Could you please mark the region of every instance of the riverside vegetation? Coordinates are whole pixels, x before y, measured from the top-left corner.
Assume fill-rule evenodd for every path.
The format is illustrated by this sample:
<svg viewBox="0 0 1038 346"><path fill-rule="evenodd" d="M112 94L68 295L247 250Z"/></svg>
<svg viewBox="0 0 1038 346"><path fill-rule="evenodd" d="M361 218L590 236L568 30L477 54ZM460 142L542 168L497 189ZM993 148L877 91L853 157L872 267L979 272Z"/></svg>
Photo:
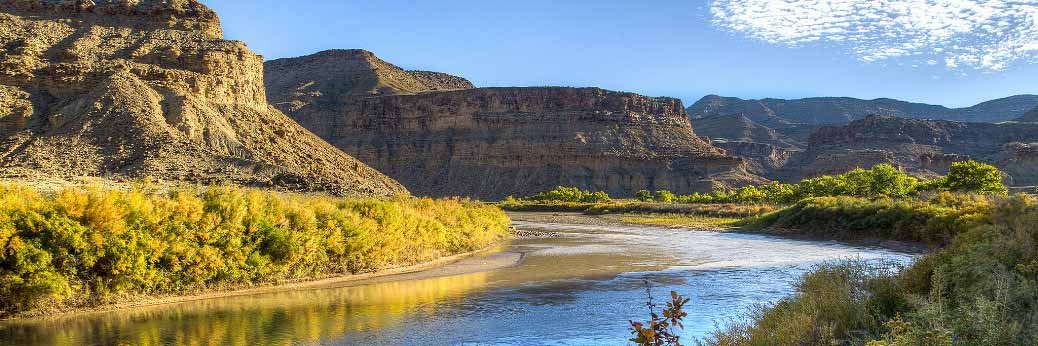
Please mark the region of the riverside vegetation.
<svg viewBox="0 0 1038 346"><path fill-rule="evenodd" d="M43 194L21 185L0 185L0 316L16 316L48 311L82 308L152 296L174 295L371 271L413 264L484 248L507 237L510 220L496 207L462 199L438 199L401 197L389 199L349 198L281 193L234 187L179 187L162 191L141 184L124 191L94 187Z"/></svg>
<svg viewBox="0 0 1038 346"><path fill-rule="evenodd" d="M1038 345L1038 200L1026 194L1009 195L1001 181L1001 172L989 165L968 161L955 163L947 176L923 182L886 165L793 183L743 187L732 191L672 197L672 204L693 202L702 205L773 203L786 207L733 222L746 230L837 239L891 239L928 243L936 249L909 265L851 260L821 265L800 279L795 294L772 305L761 305L749 311L746 320L728 322L699 344L723 346L736 345L856 345L879 346L937 345ZM637 194L643 205L657 204L669 195L645 191ZM517 200L503 202L503 207L535 208L535 201ZM664 345L667 340L642 338L638 344ZM607 208L600 204L582 211Z"/></svg>

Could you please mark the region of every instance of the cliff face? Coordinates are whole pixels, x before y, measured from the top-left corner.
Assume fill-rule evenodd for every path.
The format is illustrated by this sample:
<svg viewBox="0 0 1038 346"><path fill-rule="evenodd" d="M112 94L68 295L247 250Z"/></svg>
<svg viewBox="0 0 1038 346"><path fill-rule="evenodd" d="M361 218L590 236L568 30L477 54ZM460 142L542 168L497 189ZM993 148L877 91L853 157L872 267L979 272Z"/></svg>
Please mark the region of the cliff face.
<svg viewBox="0 0 1038 346"><path fill-rule="evenodd" d="M302 107L278 103L293 118L333 144L400 181L415 193L434 196L461 195L494 200L509 195L528 195L560 185L606 191L615 196L629 196L641 189L668 189L682 194L760 180L744 172L742 160L725 155L694 134L680 100L668 98L654 98L593 88L484 88L438 92L410 89L387 96L361 97L351 90L369 90L342 87L341 80L331 80L324 85L339 85L335 92L320 91ZM308 79L289 82L287 76L301 76L285 66L315 66L291 61L274 61L280 68L268 70L269 79L285 79L287 85L309 85ZM271 94L272 99L285 96Z"/></svg>
<svg viewBox="0 0 1038 346"><path fill-rule="evenodd" d="M263 60L239 42L223 40L217 15L197 1L124 0L103 2L46 0L26 1L4 0L0 2L0 142L0 174L31 176L39 174L57 176L110 175L134 177L147 176L205 182L228 181L244 184L327 191L340 194L388 195L407 192L401 185L325 143L267 104L263 79Z"/></svg>
<svg viewBox="0 0 1038 346"><path fill-rule="evenodd" d="M760 124L750 119L741 113L723 115L713 115L705 118L695 119L692 122L697 134L711 138L712 140L749 142L774 145L781 148L798 148L804 146L804 144L785 135L772 128Z"/></svg>
<svg viewBox="0 0 1038 346"><path fill-rule="evenodd" d="M729 155L741 158L748 163L748 171L754 174L772 179L779 178L773 173L786 165L789 160L797 151L790 150L767 143L763 143L747 141L726 141L716 140L712 143L717 147L723 149Z"/></svg>
<svg viewBox="0 0 1038 346"><path fill-rule="evenodd" d="M1013 124L967 123L950 121L909 119L884 116L873 116L842 126L821 128L810 138L809 149L786 164L786 171L796 171L808 176L861 162L873 162L886 161L903 167L907 170L922 175L937 173L944 174L952 162L970 159L983 161L996 165L1010 176L1007 182L1013 185L1038 185L1038 174L1035 170L1038 158L1033 152L1034 143L1038 143L1038 124ZM871 160L861 157L867 152Z"/></svg>

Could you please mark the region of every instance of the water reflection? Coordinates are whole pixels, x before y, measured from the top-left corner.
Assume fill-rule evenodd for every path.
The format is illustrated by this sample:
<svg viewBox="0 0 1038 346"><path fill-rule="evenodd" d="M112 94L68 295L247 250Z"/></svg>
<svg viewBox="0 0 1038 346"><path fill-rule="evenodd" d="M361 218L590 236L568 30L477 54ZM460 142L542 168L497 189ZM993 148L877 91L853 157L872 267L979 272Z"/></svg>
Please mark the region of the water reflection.
<svg viewBox="0 0 1038 346"><path fill-rule="evenodd" d="M398 282L381 282L359 286L330 289L312 289L200 301L111 312L7 323L0 327L0 340L10 345L82 345L87 344L110 345L117 344L150 345L280 345L334 339L351 332L389 328L402 322L401 316L412 314L435 314L439 305L460 299L469 291L485 286L488 280L489 273L473 273L464 275Z"/></svg>

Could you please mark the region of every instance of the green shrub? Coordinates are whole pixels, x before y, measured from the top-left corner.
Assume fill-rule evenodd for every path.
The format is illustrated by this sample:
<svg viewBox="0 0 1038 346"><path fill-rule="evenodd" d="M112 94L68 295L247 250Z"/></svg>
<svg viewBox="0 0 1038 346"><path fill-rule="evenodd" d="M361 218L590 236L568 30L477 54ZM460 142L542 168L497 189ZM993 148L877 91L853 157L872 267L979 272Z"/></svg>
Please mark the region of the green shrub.
<svg viewBox="0 0 1038 346"><path fill-rule="evenodd" d="M897 271L873 269L855 262L825 265L805 276L797 286L797 293L771 306L763 306L754 310L749 321L731 324L703 342L709 345L859 345L880 346L936 345L1034 345L1038 339L1038 233L1038 201L1023 194L1008 198L944 193L924 201L902 202L901 206L888 200L854 202L849 197L810 199L799 203L824 205L827 211L806 206L801 210L815 210L797 217L779 212L772 218L808 225L829 226L833 223L814 223L808 219L822 217L848 224L864 223L882 214L891 213L874 224L879 234L897 234L917 229L953 237L948 246L920 258L908 267ZM924 221L924 216L938 221Z"/></svg>
<svg viewBox="0 0 1038 346"><path fill-rule="evenodd" d="M653 195L650 191L646 190L640 190L636 193L635 198L638 200L642 202L649 202L653 200Z"/></svg>
<svg viewBox="0 0 1038 346"><path fill-rule="evenodd" d="M898 287L891 264L851 261L824 264L802 277L797 284L795 294L771 306L757 306L752 310L748 321L730 323L723 329L717 331L702 342L707 345L739 345L782 346L809 345L843 345L850 341L876 338L886 332L883 324L908 304L906 293Z"/></svg>
<svg viewBox="0 0 1038 346"><path fill-rule="evenodd" d="M973 161L955 162L948 176L922 182L888 164L880 164L866 170L860 168L835 176L823 176L803 180L794 184L774 183L756 186L746 186L730 191L716 191L710 194L701 194L697 193L678 197L677 200L683 203L760 203L791 204L807 198L845 196L875 198L904 198L916 196L921 191L950 191L1005 195L1007 190L1002 183L1001 173L995 167Z"/></svg>
<svg viewBox="0 0 1038 346"><path fill-rule="evenodd" d="M611 199L607 193L601 191L593 192L584 190L574 187L569 187L559 186L550 191L542 192L528 198L528 199L536 201L572 202L595 203L609 202Z"/></svg>
<svg viewBox="0 0 1038 346"><path fill-rule="evenodd" d="M991 165L973 161L953 162L944 183L944 188L951 191L964 192L974 192L986 194L1007 195L1008 190L1003 184L1003 179L1002 172L995 167Z"/></svg>
<svg viewBox="0 0 1038 346"><path fill-rule="evenodd" d="M657 190L653 196L653 200L660 203L671 203L675 201L677 197L671 191L665 190Z"/></svg>
<svg viewBox="0 0 1038 346"><path fill-rule="evenodd" d="M488 246L507 236L508 218L497 207L457 199L398 198L389 200L369 199L342 199L279 193L231 187L213 187L202 190L179 188L160 193L137 187L126 192L95 188L69 189L53 195L42 195L22 186L0 185L0 315L9 315L34 309L85 306L153 294L175 294L188 291L245 286L261 283L376 270L393 266L407 265Z"/></svg>

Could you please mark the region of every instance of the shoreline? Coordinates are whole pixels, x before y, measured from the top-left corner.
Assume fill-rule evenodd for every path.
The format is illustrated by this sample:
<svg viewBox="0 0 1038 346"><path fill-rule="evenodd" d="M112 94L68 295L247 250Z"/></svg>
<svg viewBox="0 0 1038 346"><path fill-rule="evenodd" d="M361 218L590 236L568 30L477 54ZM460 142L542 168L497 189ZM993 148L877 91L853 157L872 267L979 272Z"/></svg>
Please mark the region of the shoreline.
<svg viewBox="0 0 1038 346"><path fill-rule="evenodd" d="M506 251L494 251L504 247L513 237L484 248L468 252L451 255L420 263L386 269L374 272L359 274L337 275L263 284L242 288L233 288L181 295L159 296L147 296L137 300L55 311L32 311L14 315L0 319L0 323L15 323L36 320L47 320L65 318L80 315L185 303L189 302L278 292L292 290L329 288L353 286L337 284L352 283L356 285L364 285L368 280L383 279L390 281L405 281L494 270L518 265L526 255L521 253ZM477 264L466 264L468 268L461 267L463 261L481 256L486 254L488 258L495 255L502 255ZM393 276L403 276L400 278L388 279Z"/></svg>
<svg viewBox="0 0 1038 346"><path fill-rule="evenodd" d="M852 238L828 237L775 230L769 230L753 231L742 228L712 225L686 226L680 225L665 225L627 221L612 216L622 216L626 214L641 216L648 216L652 214L630 213L596 214L587 214L580 212L567 212L563 211L549 212L505 211L513 221L567 222L593 225L600 224L655 227L693 231L748 234L755 235L768 235L792 240L815 241L833 241L854 246L872 247L907 253L920 254L931 252L935 249L923 243L874 238ZM527 218L517 217L524 214Z"/></svg>

